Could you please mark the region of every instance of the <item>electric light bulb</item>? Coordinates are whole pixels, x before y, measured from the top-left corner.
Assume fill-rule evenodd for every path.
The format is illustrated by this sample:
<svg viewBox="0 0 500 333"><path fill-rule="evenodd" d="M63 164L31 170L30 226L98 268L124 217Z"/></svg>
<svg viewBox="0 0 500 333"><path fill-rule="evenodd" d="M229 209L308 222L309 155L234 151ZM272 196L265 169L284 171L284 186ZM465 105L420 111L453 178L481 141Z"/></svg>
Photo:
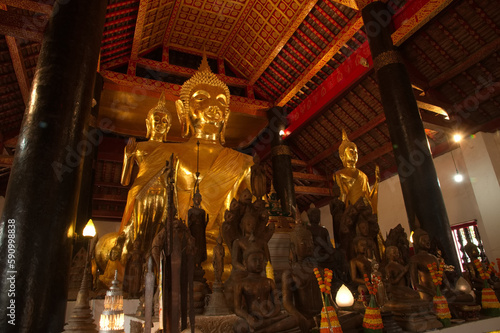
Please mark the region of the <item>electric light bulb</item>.
<svg viewBox="0 0 500 333"><path fill-rule="evenodd" d="M463 180L463 176L460 174L458 173L454 175L454 178L455 182L462 182Z"/></svg>
<svg viewBox="0 0 500 333"><path fill-rule="evenodd" d="M462 135L458 134L454 134L453 137L454 141L456 142L460 142L462 139Z"/></svg>
<svg viewBox="0 0 500 333"><path fill-rule="evenodd" d="M339 307L349 307L353 305L354 301L353 295L352 294L350 290L343 284L339 289L337 293L335 301Z"/></svg>
<svg viewBox="0 0 500 333"><path fill-rule="evenodd" d="M83 236L88 237L94 237L96 234L96 230L94 225L92 219L89 219L89 220L84 229L83 230Z"/></svg>

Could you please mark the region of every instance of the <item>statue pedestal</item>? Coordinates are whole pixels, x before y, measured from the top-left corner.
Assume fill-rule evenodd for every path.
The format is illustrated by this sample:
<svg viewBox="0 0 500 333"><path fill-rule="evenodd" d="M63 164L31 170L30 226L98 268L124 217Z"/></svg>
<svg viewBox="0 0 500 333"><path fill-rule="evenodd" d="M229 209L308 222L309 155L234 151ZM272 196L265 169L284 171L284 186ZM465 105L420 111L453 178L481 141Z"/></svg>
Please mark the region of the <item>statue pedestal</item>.
<svg viewBox="0 0 500 333"><path fill-rule="evenodd" d="M223 291L223 287L221 283L214 282L213 287L213 291L210 296L210 300L208 306L206 307L204 315L207 316L216 316L227 315L231 314L226 304L226 300Z"/></svg>
<svg viewBox="0 0 500 333"><path fill-rule="evenodd" d="M274 216L269 218L269 222L275 222L276 228L272 237L267 244L270 252L271 260L277 285L280 284L283 271L290 268L290 234L293 229L291 226L294 222L291 217Z"/></svg>
<svg viewBox="0 0 500 333"><path fill-rule="evenodd" d="M432 302L417 301L411 302L399 302L389 301L384 306L384 311L391 311L395 322L406 331L411 332L423 332L429 330L438 329L443 327L442 323L438 321L436 316L432 311Z"/></svg>

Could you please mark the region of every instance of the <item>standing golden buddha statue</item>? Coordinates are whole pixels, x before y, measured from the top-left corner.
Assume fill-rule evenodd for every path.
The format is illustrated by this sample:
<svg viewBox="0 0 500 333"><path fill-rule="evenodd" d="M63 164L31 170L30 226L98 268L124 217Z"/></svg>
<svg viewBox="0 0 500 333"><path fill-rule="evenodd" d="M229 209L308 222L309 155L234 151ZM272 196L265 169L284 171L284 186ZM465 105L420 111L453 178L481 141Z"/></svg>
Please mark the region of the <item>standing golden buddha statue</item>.
<svg viewBox="0 0 500 333"><path fill-rule="evenodd" d="M120 232L116 233L109 233L100 238L96 246L96 261L101 271L105 271L112 247L119 246L122 265L126 264L128 249L135 240L139 239L141 246L140 250L144 252L149 251L153 239L166 215L167 207L167 187L163 175L167 161L171 154L168 149L168 145L164 142L171 125L171 117L166 107L163 93L157 105L149 111L146 120L147 135L148 141L136 142L135 138L130 138L124 150L124 158L121 179L121 184L127 186L130 182L134 164L138 165L138 173L128 193L126 206L122 218ZM114 270L110 278L113 279Z"/></svg>
<svg viewBox="0 0 500 333"><path fill-rule="evenodd" d="M346 207L354 204L361 198L366 198L365 201L371 205L373 214L377 214L378 187L379 181L379 169L377 165L375 173L376 179L374 186L370 189L367 175L355 167L358 160L358 155L357 146L348 139L344 129L342 129L342 142L339 148L339 154L344 168L336 172L333 179L336 182L340 189L340 198L346 205Z"/></svg>

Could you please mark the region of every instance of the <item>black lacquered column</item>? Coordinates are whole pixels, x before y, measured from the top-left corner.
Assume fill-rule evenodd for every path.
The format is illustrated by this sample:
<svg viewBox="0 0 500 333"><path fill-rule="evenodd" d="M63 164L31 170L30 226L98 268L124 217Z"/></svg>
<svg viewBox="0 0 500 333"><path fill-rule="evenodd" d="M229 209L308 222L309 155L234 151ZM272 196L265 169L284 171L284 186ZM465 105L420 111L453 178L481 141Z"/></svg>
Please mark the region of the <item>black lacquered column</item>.
<svg viewBox="0 0 500 333"><path fill-rule="evenodd" d="M286 129L286 116L284 113L284 109L280 107L272 107L267 113L269 124L268 128L271 130L271 150L272 158L273 180L273 185L280 200L283 213L294 213L296 204L291 161L291 152L289 147L285 142L282 135L280 135L280 131Z"/></svg>
<svg viewBox="0 0 500 333"><path fill-rule="evenodd" d="M30 101L25 113L7 190L4 209L0 222L0 332L62 332L64 324L70 259L78 195L80 187L82 157L88 144L84 131L89 121L95 76L107 2L102 0L68 1L56 1L45 33L32 86Z"/></svg>
<svg viewBox="0 0 500 333"><path fill-rule="evenodd" d="M95 162L97 158L98 145L103 141L103 134L98 127L97 120L98 116L101 92L103 88L104 78L97 72L95 79L93 96L93 100L95 103L91 110L89 125L85 135L87 138L89 143L86 148L84 155L82 170L81 183L78 203L76 223L75 228L75 232L81 235L84 228L88 221L92 216L92 197L95 169ZM74 248L74 252L78 250Z"/></svg>
<svg viewBox="0 0 500 333"><path fill-rule="evenodd" d="M405 204L411 229L416 229L416 217L422 228L428 232L440 245L447 263L455 266L456 271L461 271L453 240L446 210L436 172L417 104L413 93L409 76L397 50L393 45L389 27L392 19L389 11L384 3L377 1L368 5L362 9L362 14L379 85L381 96L396 160Z"/></svg>

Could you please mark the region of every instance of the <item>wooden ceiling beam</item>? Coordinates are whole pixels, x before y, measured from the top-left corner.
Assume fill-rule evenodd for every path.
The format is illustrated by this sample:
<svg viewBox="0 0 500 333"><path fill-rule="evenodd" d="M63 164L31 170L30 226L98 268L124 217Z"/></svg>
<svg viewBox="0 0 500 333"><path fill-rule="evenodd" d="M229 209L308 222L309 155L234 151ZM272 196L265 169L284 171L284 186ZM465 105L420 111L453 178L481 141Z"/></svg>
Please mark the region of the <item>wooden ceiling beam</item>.
<svg viewBox="0 0 500 333"><path fill-rule="evenodd" d="M0 167L11 167L13 163L14 155L0 155Z"/></svg>
<svg viewBox="0 0 500 333"><path fill-rule="evenodd" d="M349 140L353 141L357 139L374 128L382 124L385 120L385 114L380 114L365 124L361 126L356 130L348 134ZM309 166L313 166L333 154L337 150L341 143L341 141L337 141L328 148L308 161L307 164Z"/></svg>
<svg viewBox="0 0 500 333"><path fill-rule="evenodd" d="M498 38L482 47L477 51L472 54L465 60L456 65L449 70L439 75L433 79L429 83L429 87L434 88L440 86L453 78L463 72L475 65L499 50L500 50L500 36Z"/></svg>
<svg viewBox="0 0 500 333"><path fill-rule="evenodd" d="M24 15L16 14L10 11L0 10L0 34L17 38L22 39L30 40L32 41L41 42L43 38L43 32L45 24L40 25L42 26L31 24L27 26L24 22L32 22L34 17Z"/></svg>
<svg viewBox="0 0 500 333"><path fill-rule="evenodd" d="M45 4L40 2L28 0L0 0L0 4L2 4L17 8L31 11L36 13L40 13L48 15L50 15L52 11L52 5Z"/></svg>
<svg viewBox="0 0 500 333"><path fill-rule="evenodd" d="M30 91L30 82L27 74L23 57L18 46L15 38L11 36L5 36L12 62L24 103L26 105L28 104Z"/></svg>
<svg viewBox="0 0 500 333"><path fill-rule="evenodd" d="M196 70L191 68L184 67L170 64L166 62L161 62L143 58L139 58L135 61L137 65L141 65L149 69L153 70L185 77L190 77L195 74ZM225 75L220 74L216 74L217 77L226 84L235 86L244 87L249 86L249 81L245 79L241 78L232 77Z"/></svg>
<svg viewBox="0 0 500 333"><path fill-rule="evenodd" d="M315 59L307 68L303 74L277 99L276 104L279 106L284 106L305 84L311 80L314 76L341 48L363 25L363 21L359 12L353 18L342 30L337 36Z"/></svg>
<svg viewBox="0 0 500 333"><path fill-rule="evenodd" d="M360 168L364 165L369 163L384 155L389 153L393 151L393 146L391 142L388 142L379 148L374 150L368 154L365 155L360 157L357 163L356 168Z"/></svg>
<svg viewBox="0 0 500 333"><path fill-rule="evenodd" d="M308 195L325 196L329 196L332 194L331 193L329 188L319 187L301 186L297 186L296 184L295 189L295 194L302 195Z"/></svg>
<svg viewBox="0 0 500 333"><path fill-rule="evenodd" d="M138 57L141 45L142 37L143 32L145 23L145 18L149 2L150 1L140 1L139 6L138 12L135 25L134 37L130 57L130 61L135 61ZM129 71L131 66L129 65Z"/></svg>
<svg viewBox="0 0 500 333"><path fill-rule="evenodd" d="M175 22L177 18L178 13L182 1L180 0L175 0L174 5L173 3L172 11L170 14L169 20L166 27L162 45L163 45L162 58L163 62L168 60L168 51L167 47L169 44L170 36Z"/></svg>
<svg viewBox="0 0 500 333"><path fill-rule="evenodd" d="M321 182L328 181L327 177L326 176L309 173L293 172L293 178L296 179L311 181L317 181Z"/></svg>

